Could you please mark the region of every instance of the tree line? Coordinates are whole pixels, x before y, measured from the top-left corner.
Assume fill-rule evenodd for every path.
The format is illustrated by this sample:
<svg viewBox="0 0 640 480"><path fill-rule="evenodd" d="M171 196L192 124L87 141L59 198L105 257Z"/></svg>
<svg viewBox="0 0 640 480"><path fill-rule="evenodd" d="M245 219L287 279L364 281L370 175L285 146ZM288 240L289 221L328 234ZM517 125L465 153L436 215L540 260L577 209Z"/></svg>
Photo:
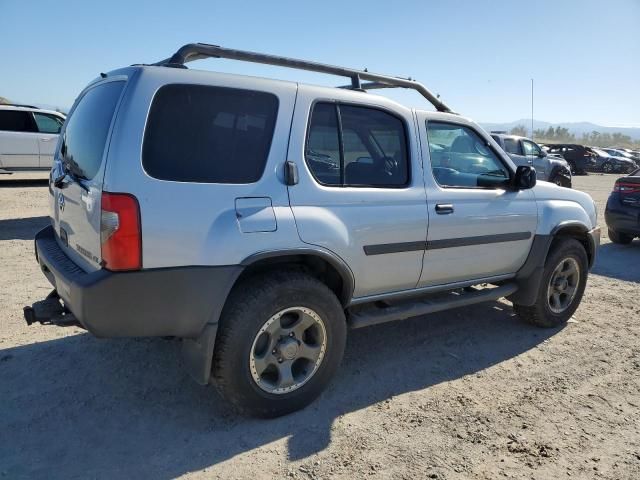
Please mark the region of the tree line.
<svg viewBox="0 0 640 480"><path fill-rule="evenodd" d="M630 136L619 133L605 133L594 131L588 133L584 133L580 136L570 132L568 128L560 126L555 127L551 126L546 129L535 129L533 132L533 139L539 143L571 143L603 147L614 146L636 149L640 148L640 140L633 140ZM511 129L510 133L514 135L524 136L528 136L529 130L523 125L518 125Z"/></svg>

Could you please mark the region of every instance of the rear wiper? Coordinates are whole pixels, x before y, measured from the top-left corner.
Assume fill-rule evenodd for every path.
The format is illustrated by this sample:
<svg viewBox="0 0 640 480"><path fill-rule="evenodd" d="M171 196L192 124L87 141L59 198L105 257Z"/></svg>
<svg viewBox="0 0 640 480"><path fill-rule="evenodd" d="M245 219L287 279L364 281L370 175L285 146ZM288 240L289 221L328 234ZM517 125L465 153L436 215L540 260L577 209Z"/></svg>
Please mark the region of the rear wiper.
<svg viewBox="0 0 640 480"><path fill-rule="evenodd" d="M82 183L80 177L75 173L62 161L62 174L55 179L54 180L54 186L57 188L66 188L66 183L65 185L64 180L67 176L75 183L81 187L81 188L87 192L89 192L89 188Z"/></svg>

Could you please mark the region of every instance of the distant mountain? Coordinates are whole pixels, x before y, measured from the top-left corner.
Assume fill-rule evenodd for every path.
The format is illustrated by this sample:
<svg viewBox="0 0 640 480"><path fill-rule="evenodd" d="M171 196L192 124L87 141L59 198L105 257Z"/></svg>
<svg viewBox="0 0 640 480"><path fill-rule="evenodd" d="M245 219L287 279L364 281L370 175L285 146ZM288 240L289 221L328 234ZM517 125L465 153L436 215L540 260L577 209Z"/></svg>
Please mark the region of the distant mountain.
<svg viewBox="0 0 640 480"><path fill-rule="evenodd" d="M583 133L590 133L593 131L597 131L601 133L620 133L628 136L635 140L640 140L640 128L618 127L603 126L588 122L575 122L553 123L534 119L533 124L534 130L543 129L547 129L551 126L555 128L559 126L566 128L572 133L574 133L577 137L581 137ZM498 130L503 131L508 131L517 126L521 125L530 130L531 126L531 119L521 119L513 122L497 123L490 123L480 122L481 126L488 131Z"/></svg>

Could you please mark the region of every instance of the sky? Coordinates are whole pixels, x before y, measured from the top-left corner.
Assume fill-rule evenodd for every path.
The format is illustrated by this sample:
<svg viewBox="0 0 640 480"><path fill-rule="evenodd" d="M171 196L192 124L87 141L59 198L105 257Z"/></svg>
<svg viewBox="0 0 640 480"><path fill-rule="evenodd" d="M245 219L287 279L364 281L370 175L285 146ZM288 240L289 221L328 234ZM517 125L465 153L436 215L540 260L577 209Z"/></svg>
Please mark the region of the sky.
<svg viewBox="0 0 640 480"><path fill-rule="evenodd" d="M531 117L531 79L534 79L534 118L554 122L590 121L602 125L640 127L640 0L514 0L332 1L161 1L0 0L0 95L13 101L69 107L81 89L101 72L136 63L149 63L168 57L184 43L199 42L311 60L393 75L410 76L422 82L456 111L481 122L511 121ZM208 59L189 64L190 68L238 73L326 85L344 84L342 79L307 72L221 60ZM414 91L393 92L385 94L411 107L428 108L428 104Z"/></svg>

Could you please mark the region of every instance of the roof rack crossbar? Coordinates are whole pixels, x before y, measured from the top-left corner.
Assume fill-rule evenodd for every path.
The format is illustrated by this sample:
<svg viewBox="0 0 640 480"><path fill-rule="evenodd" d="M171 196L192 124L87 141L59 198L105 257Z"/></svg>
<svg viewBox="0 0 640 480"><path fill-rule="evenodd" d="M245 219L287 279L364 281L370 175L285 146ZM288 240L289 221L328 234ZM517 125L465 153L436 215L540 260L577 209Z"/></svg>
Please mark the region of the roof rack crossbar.
<svg viewBox="0 0 640 480"><path fill-rule="evenodd" d="M438 111L451 113L451 109L423 85L415 80L371 73L365 70L359 70L296 59L247 51L226 48L214 45L199 43L191 43L183 46L171 57L152 65L184 68L185 63L204 58L222 58L257 63L298 69L351 78L351 86L346 88L356 89L389 88L396 87L412 89L417 91L433 105ZM372 83L360 83L363 79ZM372 86L383 83L385 87L379 86Z"/></svg>

